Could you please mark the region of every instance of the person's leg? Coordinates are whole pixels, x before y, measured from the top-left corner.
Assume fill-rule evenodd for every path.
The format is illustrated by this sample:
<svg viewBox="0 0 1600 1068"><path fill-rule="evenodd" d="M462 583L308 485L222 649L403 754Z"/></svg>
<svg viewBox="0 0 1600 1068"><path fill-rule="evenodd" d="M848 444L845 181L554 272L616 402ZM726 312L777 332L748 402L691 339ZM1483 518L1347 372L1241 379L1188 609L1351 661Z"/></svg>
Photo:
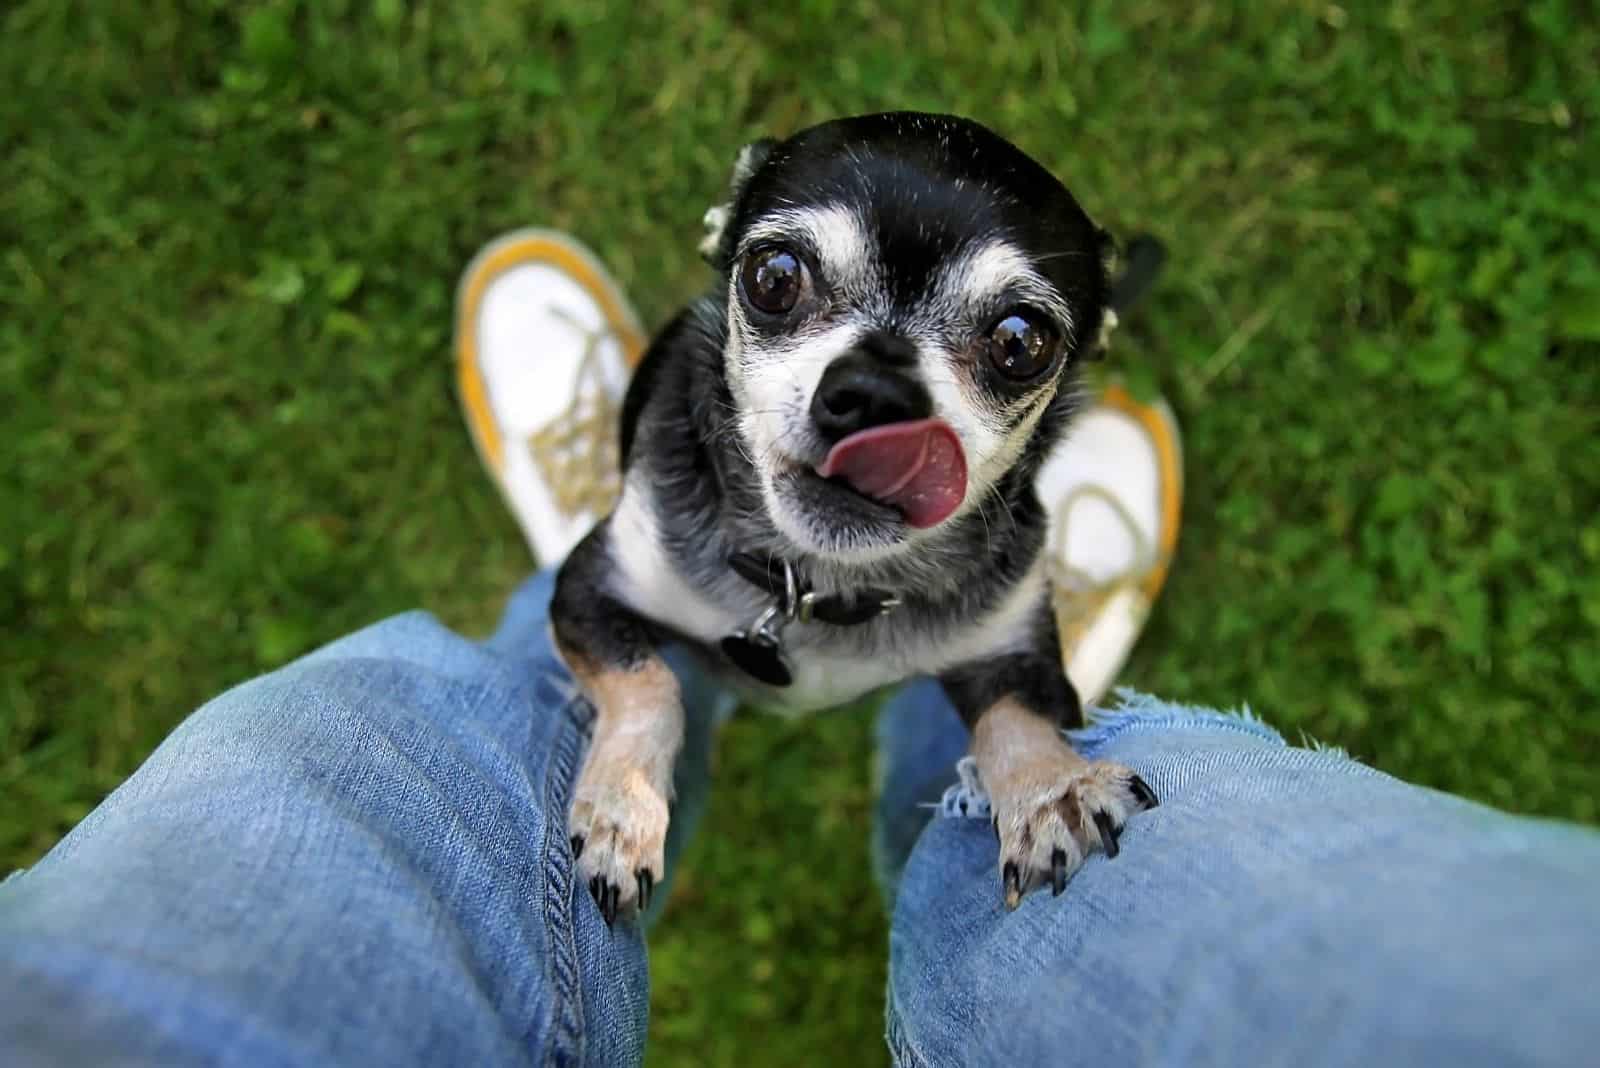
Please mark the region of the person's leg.
<svg viewBox="0 0 1600 1068"><path fill-rule="evenodd" d="M386 621L219 697L187 720L136 774L35 867L0 886L0 1063L629 1064L640 1059L647 1003L644 947L635 925L607 929L586 887L575 887L566 813L587 740L590 710L553 654L547 637L548 573L517 591L496 634L482 645L461 639L421 612ZM457 381L472 437L540 561L559 560L614 495L619 394L644 340L623 293L588 252L563 235L527 230L490 244L463 275L457 321ZM703 804L712 723L727 702L675 659L688 715L667 854L672 858ZM646 920L666 902L662 887Z"/></svg>
<svg viewBox="0 0 1600 1068"><path fill-rule="evenodd" d="M590 716L544 636L551 576L543 574L517 593L498 633L484 644L464 640L420 612L385 621L222 695L188 718L132 777L38 864L0 885L0 1044L4 1063L627 1064L640 1060L647 1006L646 954L637 926L607 928L587 890L575 885L565 815ZM673 828L683 834L703 793L712 696L697 676L682 678L692 721Z"/></svg>
<svg viewBox="0 0 1600 1068"><path fill-rule="evenodd" d="M1600 969L1600 833L1508 816L1382 775L1335 753L1291 748L1257 720L1130 697L1074 740L1084 757L1127 763L1156 791L1161 806L1128 822L1116 858L1094 853L1058 898L1036 891L1012 914L1002 908L998 847L973 766L954 767L968 745L967 734L936 683L908 686L879 719L884 778L878 818L877 859L892 912L888 1038L899 1065L917 1066L1061 1063L1224 1065L1288 1064L1575 1063L1591 1060L1600 1036L1590 985ZM1083 418L1043 473L1043 495L1053 505L1051 555L1066 663L1087 704L1097 702L1130 650L1172 557L1181 485L1176 428L1169 413L1113 391Z"/></svg>
<svg viewBox="0 0 1600 1068"><path fill-rule="evenodd" d="M1592 987L1600 964L1600 833L1511 816L1378 773L1336 752L1290 748L1260 721L1131 696L1075 739L1084 756L1128 763L1157 791L1161 806L1128 823L1117 858L1092 855L1059 898L1035 892L1012 914L1002 908L995 839L981 792L952 785L932 810L921 806L937 794L938 764L961 750L965 734L935 684L905 690L884 710L881 730L890 769L881 811L898 819L896 833L879 837L894 882L888 1034L898 1064L924 1066L1044 1063L1171 1064L1586 1064L1600 1044ZM894 850L926 822L908 857Z"/></svg>

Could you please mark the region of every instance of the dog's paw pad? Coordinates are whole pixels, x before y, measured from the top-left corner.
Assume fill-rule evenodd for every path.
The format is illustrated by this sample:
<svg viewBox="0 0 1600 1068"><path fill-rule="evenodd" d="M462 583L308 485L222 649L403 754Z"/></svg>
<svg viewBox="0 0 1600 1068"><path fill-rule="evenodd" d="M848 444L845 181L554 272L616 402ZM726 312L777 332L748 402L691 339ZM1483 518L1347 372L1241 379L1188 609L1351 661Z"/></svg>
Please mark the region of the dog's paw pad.
<svg viewBox="0 0 1600 1068"><path fill-rule="evenodd" d="M579 879L587 885L608 925L620 916L647 908L655 887L663 875L668 808L666 799L637 775L611 775L602 770L592 775L587 768L577 789L569 817L569 831Z"/></svg>
<svg viewBox="0 0 1600 1068"><path fill-rule="evenodd" d="M1049 885L1058 896L1090 851L1099 847L1111 858L1120 852L1119 838L1128 818L1160 804L1153 790L1132 769L1116 764L1102 762L1064 766L1053 774L1036 767L990 789L995 811L994 825L1000 841L1000 869L1005 907L1016 909L1024 895L1035 886Z"/></svg>

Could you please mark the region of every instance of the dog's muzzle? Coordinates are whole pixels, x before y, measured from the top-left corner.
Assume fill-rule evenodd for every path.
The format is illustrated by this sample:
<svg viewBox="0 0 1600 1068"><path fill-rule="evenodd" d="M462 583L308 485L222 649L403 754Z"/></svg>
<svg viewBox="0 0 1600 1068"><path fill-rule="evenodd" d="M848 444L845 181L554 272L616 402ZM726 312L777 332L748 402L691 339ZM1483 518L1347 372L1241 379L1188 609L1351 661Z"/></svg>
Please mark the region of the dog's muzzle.
<svg viewBox="0 0 1600 1068"><path fill-rule="evenodd" d="M922 529L936 525L958 509L965 495L967 470L960 438L946 422L934 417L931 393L915 375L916 349L909 341L891 334L876 332L867 336L856 348L833 361L824 371L811 402L812 419L830 451L814 471L817 475L849 487L861 496L896 509L911 528Z"/></svg>
<svg viewBox="0 0 1600 1068"><path fill-rule="evenodd" d="M811 417L820 435L830 445L854 433L872 427L927 418L932 414L932 398L923 383L915 376L916 349L910 341L886 332L874 332L863 339L855 348L833 361L824 371L811 401Z"/></svg>

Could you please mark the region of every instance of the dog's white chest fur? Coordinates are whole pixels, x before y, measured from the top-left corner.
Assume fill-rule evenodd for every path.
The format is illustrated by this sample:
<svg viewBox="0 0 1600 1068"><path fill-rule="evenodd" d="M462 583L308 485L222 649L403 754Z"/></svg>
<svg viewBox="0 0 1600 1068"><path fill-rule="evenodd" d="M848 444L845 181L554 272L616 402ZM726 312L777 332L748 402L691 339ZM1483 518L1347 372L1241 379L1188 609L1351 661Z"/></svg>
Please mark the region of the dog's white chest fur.
<svg viewBox="0 0 1600 1068"><path fill-rule="evenodd" d="M937 674L947 669L1027 647L1030 623L1042 590L1042 575L1036 572L1013 589L980 618L956 622L937 632L897 626L892 621L854 626L791 623L783 631L783 651L795 678L789 687L741 686L764 707L795 713L834 707L913 676ZM611 547L615 568L607 590L636 613L714 650L723 638L748 626L767 603L758 590L730 571L708 588L695 586L680 573L663 549L646 490L630 481L611 519Z"/></svg>
<svg viewBox="0 0 1600 1068"><path fill-rule="evenodd" d="M662 547L659 529L649 501L649 491L635 478L629 478L610 521L610 546L616 570L609 582L609 591L637 613L703 643L714 644L740 625L736 612L717 592L697 589L680 574Z"/></svg>

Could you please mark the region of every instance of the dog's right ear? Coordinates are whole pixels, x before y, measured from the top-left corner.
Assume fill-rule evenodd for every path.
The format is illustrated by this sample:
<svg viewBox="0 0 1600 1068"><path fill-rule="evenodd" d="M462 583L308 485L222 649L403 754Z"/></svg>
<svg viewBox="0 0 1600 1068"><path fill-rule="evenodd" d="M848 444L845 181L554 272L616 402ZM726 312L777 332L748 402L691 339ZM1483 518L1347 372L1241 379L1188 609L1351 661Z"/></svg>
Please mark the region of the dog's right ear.
<svg viewBox="0 0 1600 1068"><path fill-rule="evenodd" d="M730 179L726 201L708 208L702 219L706 232L698 247L703 258L719 270L725 268L732 255L731 235L727 233L727 226L751 177L769 157L777 142L770 138L762 138L745 145L737 156Z"/></svg>

